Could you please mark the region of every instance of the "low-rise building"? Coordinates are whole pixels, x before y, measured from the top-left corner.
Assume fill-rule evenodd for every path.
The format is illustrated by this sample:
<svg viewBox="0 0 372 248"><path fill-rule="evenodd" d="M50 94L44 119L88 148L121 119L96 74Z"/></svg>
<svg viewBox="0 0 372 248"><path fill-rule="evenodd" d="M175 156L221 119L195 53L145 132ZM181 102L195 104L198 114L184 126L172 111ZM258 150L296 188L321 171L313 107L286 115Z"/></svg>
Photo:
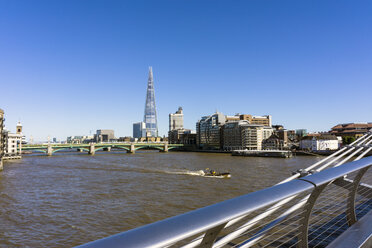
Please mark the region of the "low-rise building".
<svg viewBox="0 0 372 248"><path fill-rule="evenodd" d="M307 150L315 151L336 150L339 148L339 139L334 135L321 135L319 136L307 136L303 138L300 142L300 149Z"/></svg>
<svg viewBox="0 0 372 248"><path fill-rule="evenodd" d="M118 138L118 142L123 142L127 143L128 142L132 142L136 141L135 138L129 137L130 136L126 136L124 137L120 137Z"/></svg>
<svg viewBox="0 0 372 248"><path fill-rule="evenodd" d="M90 135L91 136L70 136L66 138L66 143L73 144L83 144L83 143L87 144L88 143L95 142L95 140L94 136Z"/></svg>
<svg viewBox="0 0 372 248"><path fill-rule="evenodd" d="M12 133L8 130L6 130L3 123L2 124L2 132L0 133L1 138L3 159L8 159L21 158L22 148L22 144L26 143L25 142L25 138L22 132L22 125L19 121L16 126L16 133Z"/></svg>
<svg viewBox="0 0 372 248"><path fill-rule="evenodd" d="M23 136L22 134L18 134L12 133L11 132L7 130L3 130L4 148L4 159L13 158L19 158L21 157L22 147L22 142Z"/></svg>
<svg viewBox="0 0 372 248"><path fill-rule="evenodd" d="M362 136L370 130L372 129L372 122L368 123L349 123L339 124L331 128L330 134L332 134L338 136L346 137L347 136L351 137L358 138Z"/></svg>
<svg viewBox="0 0 372 248"><path fill-rule="evenodd" d="M168 140L169 144L196 144L196 132L192 130L188 129L179 129L177 130L173 130L168 132Z"/></svg>
<svg viewBox="0 0 372 248"><path fill-rule="evenodd" d="M262 149L265 150L282 150L286 148L286 146L284 140L279 137L278 134L274 133L270 136L270 137L264 140L263 139L262 145Z"/></svg>

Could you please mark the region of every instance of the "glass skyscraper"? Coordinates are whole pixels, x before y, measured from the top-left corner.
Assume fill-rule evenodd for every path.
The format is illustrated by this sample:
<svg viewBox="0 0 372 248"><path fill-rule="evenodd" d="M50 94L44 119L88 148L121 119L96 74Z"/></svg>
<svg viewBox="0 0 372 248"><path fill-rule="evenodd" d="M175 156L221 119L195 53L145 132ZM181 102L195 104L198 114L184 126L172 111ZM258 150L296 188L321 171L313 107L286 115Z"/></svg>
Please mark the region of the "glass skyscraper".
<svg viewBox="0 0 372 248"><path fill-rule="evenodd" d="M149 73L147 90L146 101L144 116L144 121L143 121L146 125L146 136L149 137L158 137L158 131L157 118L155 100L155 95L153 77L152 67L149 67Z"/></svg>

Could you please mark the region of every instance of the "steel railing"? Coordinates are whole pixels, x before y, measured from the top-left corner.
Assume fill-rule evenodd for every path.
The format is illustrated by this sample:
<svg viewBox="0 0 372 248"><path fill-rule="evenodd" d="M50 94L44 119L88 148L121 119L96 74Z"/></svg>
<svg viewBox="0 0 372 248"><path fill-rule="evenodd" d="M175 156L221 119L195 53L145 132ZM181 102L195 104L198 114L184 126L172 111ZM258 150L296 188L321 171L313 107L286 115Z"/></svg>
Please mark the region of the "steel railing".
<svg viewBox="0 0 372 248"><path fill-rule="evenodd" d="M356 141L309 167L296 173L287 179L272 187L209 206L128 231L82 245L79 247L224 247L324 247L333 240L372 208L372 176L369 176L368 170L372 164L372 156L360 159L372 150L372 134L368 133Z"/></svg>

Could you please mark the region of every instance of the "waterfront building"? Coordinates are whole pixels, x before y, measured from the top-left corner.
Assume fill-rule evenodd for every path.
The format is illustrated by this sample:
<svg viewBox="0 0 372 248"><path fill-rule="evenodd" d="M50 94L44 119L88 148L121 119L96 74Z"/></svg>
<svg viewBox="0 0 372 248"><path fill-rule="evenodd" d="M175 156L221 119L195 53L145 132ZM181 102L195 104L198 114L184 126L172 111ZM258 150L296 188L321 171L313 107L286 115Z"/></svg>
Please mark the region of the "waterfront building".
<svg viewBox="0 0 372 248"><path fill-rule="evenodd" d="M345 137L347 136L357 138L361 137L371 129L372 129L372 122L368 123L347 123L339 124L331 128L330 134L333 134L339 136Z"/></svg>
<svg viewBox="0 0 372 248"><path fill-rule="evenodd" d="M16 133L12 133L4 127L4 117L2 121L1 127L2 126L1 136L2 150L3 159L17 159L21 158L22 146L23 143L25 143L25 138L22 133L22 126L20 122L17 123L16 128Z"/></svg>
<svg viewBox="0 0 372 248"><path fill-rule="evenodd" d="M277 134L279 138L282 142L281 144L282 148L286 148L288 145L288 131L284 129L280 130L277 133Z"/></svg>
<svg viewBox="0 0 372 248"><path fill-rule="evenodd" d="M197 138L196 142L198 147L204 149L221 149L223 143L223 139L221 133L221 126L225 124L226 120L225 116L221 113L217 112L215 114L208 116L203 116L196 124L196 130Z"/></svg>
<svg viewBox="0 0 372 248"><path fill-rule="evenodd" d="M246 125L242 131L243 141L244 145L247 150L262 150L263 133L263 129L264 129L262 125L251 124L247 125Z"/></svg>
<svg viewBox="0 0 372 248"><path fill-rule="evenodd" d="M173 130L168 132L168 142L171 144L196 144L196 132L192 130L188 129L185 129L181 128L183 129L179 129Z"/></svg>
<svg viewBox="0 0 372 248"><path fill-rule="evenodd" d="M231 121L226 123L223 127L223 150L262 150L262 144L263 140L269 138L273 132L272 128L266 126L254 124L250 124L248 120L242 120L238 121Z"/></svg>
<svg viewBox="0 0 372 248"><path fill-rule="evenodd" d="M196 144L196 140L197 136L196 132L197 131L191 130L186 129L180 137L180 143L183 144L190 145L194 145Z"/></svg>
<svg viewBox="0 0 372 248"><path fill-rule="evenodd" d="M307 136L303 138L300 142L300 149L307 150L315 151L336 150L339 148L339 139L334 135L321 135L319 136Z"/></svg>
<svg viewBox="0 0 372 248"><path fill-rule="evenodd" d="M179 129L183 129L183 122L184 124L183 117L183 111L182 107L179 107L177 111L174 113L169 114L169 131L177 130Z"/></svg>
<svg viewBox="0 0 372 248"><path fill-rule="evenodd" d="M6 130L3 131L4 147L4 159L21 158L22 146L22 142L23 136L22 134L12 133L10 131Z"/></svg>
<svg viewBox="0 0 372 248"><path fill-rule="evenodd" d="M275 133L273 133L270 137L264 140L263 139L262 145L262 149L265 150L282 150L288 147L286 142Z"/></svg>
<svg viewBox="0 0 372 248"><path fill-rule="evenodd" d="M114 130L97 130L95 136L94 134L94 139L96 143L107 142L112 142L117 140L114 135Z"/></svg>
<svg viewBox="0 0 372 248"><path fill-rule="evenodd" d="M4 119L4 112L1 108L0 110L0 170L3 170L3 163L4 147L4 140L3 135Z"/></svg>
<svg viewBox="0 0 372 248"><path fill-rule="evenodd" d="M149 67L149 73L147 91L145 109L143 122L146 124L146 136L144 137L157 137L158 135L157 114L156 112L155 95L153 76L152 67Z"/></svg>
<svg viewBox="0 0 372 248"><path fill-rule="evenodd" d="M226 150L241 150L245 149L245 147L243 143L243 138L242 133L243 125L249 125L249 122L246 120L238 121L234 121L233 122L231 118L230 119L223 127L223 149Z"/></svg>
<svg viewBox="0 0 372 248"><path fill-rule="evenodd" d="M133 138L137 138L146 137L146 123L144 122L136 122L138 123L133 123Z"/></svg>

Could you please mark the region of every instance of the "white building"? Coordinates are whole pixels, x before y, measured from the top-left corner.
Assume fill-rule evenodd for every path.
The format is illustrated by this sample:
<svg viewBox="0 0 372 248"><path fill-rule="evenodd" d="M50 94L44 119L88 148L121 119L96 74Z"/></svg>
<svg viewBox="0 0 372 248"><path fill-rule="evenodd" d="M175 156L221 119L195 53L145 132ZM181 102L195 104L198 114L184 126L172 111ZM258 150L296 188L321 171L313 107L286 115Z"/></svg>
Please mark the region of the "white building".
<svg viewBox="0 0 372 248"><path fill-rule="evenodd" d="M337 150L339 147L339 142L337 137L333 135L322 135L320 136L307 136L303 138L300 142L300 149L307 150L318 151L333 150Z"/></svg>
<svg viewBox="0 0 372 248"><path fill-rule="evenodd" d="M2 133L4 145L4 159L17 158L21 158L22 146L22 144L26 143L25 138L25 137L22 132L22 124L18 121L16 128L16 133L12 133L4 128Z"/></svg>
<svg viewBox="0 0 372 248"><path fill-rule="evenodd" d="M23 136L22 134L18 134L10 133L10 132L6 130L5 129L3 133L4 143L4 159L11 158L20 158L22 150L22 142Z"/></svg>

